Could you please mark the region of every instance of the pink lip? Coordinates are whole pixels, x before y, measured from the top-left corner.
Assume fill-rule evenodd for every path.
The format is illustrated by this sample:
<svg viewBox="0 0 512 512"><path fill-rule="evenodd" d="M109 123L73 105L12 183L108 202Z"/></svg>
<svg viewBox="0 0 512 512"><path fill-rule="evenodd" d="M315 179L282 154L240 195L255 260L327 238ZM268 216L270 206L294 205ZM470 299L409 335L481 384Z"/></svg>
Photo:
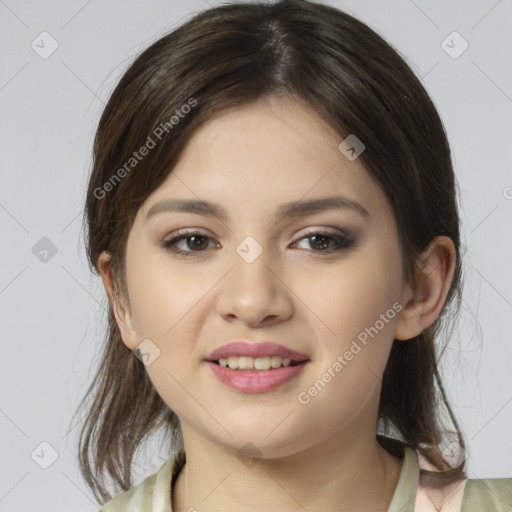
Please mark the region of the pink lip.
<svg viewBox="0 0 512 512"><path fill-rule="evenodd" d="M206 361L217 361L221 358L227 358L230 356L249 356L253 357L274 356L291 359L293 361L305 361L309 359L308 356L278 344L271 342L250 343L242 341L235 341L227 344L215 350L206 357Z"/></svg>
<svg viewBox="0 0 512 512"><path fill-rule="evenodd" d="M309 361L305 361L296 366L282 367L275 369L263 371L239 370L233 370L228 367L223 367L218 364L211 361L205 361L216 377L223 383L236 390L248 393L256 393L269 391L278 387L291 379L300 373Z"/></svg>

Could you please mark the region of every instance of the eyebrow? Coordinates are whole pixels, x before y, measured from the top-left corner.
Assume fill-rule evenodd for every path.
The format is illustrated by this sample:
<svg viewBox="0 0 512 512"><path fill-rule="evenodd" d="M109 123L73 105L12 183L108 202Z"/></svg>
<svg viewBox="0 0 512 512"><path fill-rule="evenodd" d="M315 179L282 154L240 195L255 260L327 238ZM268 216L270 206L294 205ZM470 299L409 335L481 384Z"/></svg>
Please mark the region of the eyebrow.
<svg viewBox="0 0 512 512"><path fill-rule="evenodd" d="M283 204L278 208L276 216L278 220L281 220L319 213L330 210L339 209L352 211L367 219L371 217L367 209L358 202L342 196L333 196L329 197L303 201L294 201ZM149 210L144 221L146 222L155 215L166 212L187 213L192 213L212 217L217 217L225 222L229 217L226 210L219 204L202 200L182 199L165 199L154 204Z"/></svg>

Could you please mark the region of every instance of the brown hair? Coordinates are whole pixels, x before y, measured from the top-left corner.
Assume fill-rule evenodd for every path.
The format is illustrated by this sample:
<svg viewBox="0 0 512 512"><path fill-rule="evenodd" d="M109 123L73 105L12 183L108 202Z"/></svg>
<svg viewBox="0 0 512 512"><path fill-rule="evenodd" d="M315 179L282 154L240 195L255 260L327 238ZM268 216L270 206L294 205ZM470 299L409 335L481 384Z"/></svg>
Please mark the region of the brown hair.
<svg viewBox="0 0 512 512"><path fill-rule="evenodd" d="M111 267L119 300L127 296L124 262L127 238L136 213L144 201L169 175L187 141L203 122L225 109L240 106L270 95L287 95L309 104L342 138L354 133L367 146L360 157L368 172L379 182L393 208L398 225L405 276L414 284L415 260L436 235L450 236L457 250L455 275L440 319L412 341L394 341L383 379L379 413L381 433L399 439L419 451L450 482L465 476L464 459L458 466L444 459L442 449L453 433L463 454L465 442L449 405L437 365L442 351L434 342L443 325L453 319L460 305L462 285L458 210L450 150L442 122L428 94L401 56L371 28L349 15L325 4L296 0L282 0L274 3L250 2L223 5L203 11L144 50L124 74L105 107L95 137L93 166L88 186L84 219L87 253L92 271L98 272L97 261L102 250L111 253ZM143 363L124 345L109 302L108 329L99 367L79 409L90 399L80 436L79 459L83 476L97 498L111 499L104 482L105 471L120 490L132 488L131 465L139 444L161 426L177 446L182 442L178 418L163 402L150 382ZM148 143L150 137L155 144L144 158L135 159L133 152ZM455 430L449 431L440 415L446 410ZM379 435L379 442L393 453L395 446Z"/></svg>

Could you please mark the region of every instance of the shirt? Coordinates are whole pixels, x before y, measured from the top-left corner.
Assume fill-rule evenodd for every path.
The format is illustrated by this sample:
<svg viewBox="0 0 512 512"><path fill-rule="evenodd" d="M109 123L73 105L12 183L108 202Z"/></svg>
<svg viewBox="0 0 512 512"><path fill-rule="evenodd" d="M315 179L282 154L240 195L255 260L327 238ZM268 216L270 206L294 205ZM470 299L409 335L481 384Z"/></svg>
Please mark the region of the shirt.
<svg viewBox="0 0 512 512"><path fill-rule="evenodd" d="M184 448L173 454L157 471L149 476L139 484L124 492L106 503L100 512L172 512L171 502L174 483L186 460ZM512 512L512 478L494 479L466 479L464 483L461 508L457 506L456 510L463 512ZM405 445L403 463L399 479L388 512L416 512L424 511L437 510L429 502L418 506L417 499L424 499L425 493L419 492L420 472L419 458L415 450Z"/></svg>

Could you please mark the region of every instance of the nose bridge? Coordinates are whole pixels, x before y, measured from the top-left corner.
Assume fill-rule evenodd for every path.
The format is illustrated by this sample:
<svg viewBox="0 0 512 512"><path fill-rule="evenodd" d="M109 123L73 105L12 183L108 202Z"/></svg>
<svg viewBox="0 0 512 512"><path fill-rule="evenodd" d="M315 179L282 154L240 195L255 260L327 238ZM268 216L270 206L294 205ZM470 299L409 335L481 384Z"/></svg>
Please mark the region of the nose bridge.
<svg viewBox="0 0 512 512"><path fill-rule="evenodd" d="M291 309L291 303L284 285L276 276L276 271L273 267L279 268L279 262L272 258L272 252L261 245L252 237L247 237L237 247L232 259L232 269L223 286L218 305L219 314L226 316L234 316L249 323L255 324L262 321L269 316L283 318L289 316Z"/></svg>
<svg viewBox="0 0 512 512"><path fill-rule="evenodd" d="M277 262L272 262L271 251L256 241L253 237L249 236L244 239L236 248L236 253L233 257L232 286L237 289L238 293L243 294L256 291L257 294L263 295L271 293L275 286L275 277L269 267Z"/></svg>

